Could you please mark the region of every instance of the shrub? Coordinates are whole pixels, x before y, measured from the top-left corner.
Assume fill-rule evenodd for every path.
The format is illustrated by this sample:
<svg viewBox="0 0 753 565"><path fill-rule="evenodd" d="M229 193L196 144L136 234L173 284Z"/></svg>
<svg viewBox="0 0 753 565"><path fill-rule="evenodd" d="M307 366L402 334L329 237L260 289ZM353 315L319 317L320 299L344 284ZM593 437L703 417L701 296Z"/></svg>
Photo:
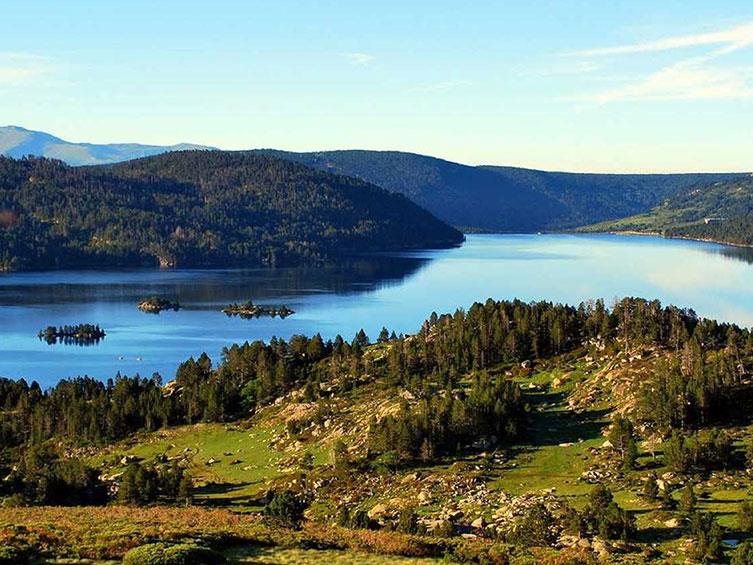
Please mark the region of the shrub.
<svg viewBox="0 0 753 565"><path fill-rule="evenodd" d="M696 507L697 500L692 484L689 481L683 489L680 499L680 511L689 516L695 511Z"/></svg>
<svg viewBox="0 0 753 565"><path fill-rule="evenodd" d="M265 516L269 517L277 521L284 526L294 528L298 528L303 520L303 516L306 504L302 501L293 493L289 491L276 492L270 501L265 507L263 512Z"/></svg>
<svg viewBox="0 0 753 565"><path fill-rule="evenodd" d="M584 511L584 519L590 530L605 539L619 539L628 540L635 532L635 520L633 516L621 508L614 502L612 492L606 487L600 484L591 493L589 497L589 503Z"/></svg>
<svg viewBox="0 0 753 565"><path fill-rule="evenodd" d="M711 514L707 513L701 513L695 512L690 519L690 531L692 536L695 540L695 545L692 552L692 557L700 561L717 560L723 556L722 543L722 529Z"/></svg>
<svg viewBox="0 0 753 565"><path fill-rule="evenodd" d="M732 556L731 565L753 565L753 542L749 541L745 541L737 547Z"/></svg>
<svg viewBox="0 0 753 565"><path fill-rule="evenodd" d="M643 497L650 501L657 501L659 494L659 490L657 481L655 475L651 474L647 479L643 487Z"/></svg>
<svg viewBox="0 0 753 565"><path fill-rule="evenodd" d="M751 534L753 534L753 502L742 502L738 511L738 526L741 531Z"/></svg>
<svg viewBox="0 0 753 565"><path fill-rule="evenodd" d="M548 546L553 544L557 538L556 523L554 518L550 512L543 503L537 503L528 510L522 520L512 531L508 537L508 541L516 545L525 546Z"/></svg>
<svg viewBox="0 0 753 565"><path fill-rule="evenodd" d="M416 533L418 528L418 518L414 508L404 508L400 513L397 526L397 530L403 533Z"/></svg>
<svg viewBox="0 0 753 565"><path fill-rule="evenodd" d="M205 546L194 543L173 544L159 543L153 543L134 548L126 553L123 560L123 565L214 565L225 563L225 558L217 552Z"/></svg>

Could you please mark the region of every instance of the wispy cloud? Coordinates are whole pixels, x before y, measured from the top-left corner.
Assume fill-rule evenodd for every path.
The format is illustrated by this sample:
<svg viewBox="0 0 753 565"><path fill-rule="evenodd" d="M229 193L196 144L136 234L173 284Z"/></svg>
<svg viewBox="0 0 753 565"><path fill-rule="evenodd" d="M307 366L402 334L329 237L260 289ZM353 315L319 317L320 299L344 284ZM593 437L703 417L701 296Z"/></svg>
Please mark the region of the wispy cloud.
<svg viewBox="0 0 753 565"><path fill-rule="evenodd" d="M366 53L358 52L353 53L348 53L343 56L353 65L362 66L367 65L371 63L375 60L375 56Z"/></svg>
<svg viewBox="0 0 753 565"><path fill-rule="evenodd" d="M731 70L708 65L698 60L686 60L665 67L637 81L612 89L589 95L588 99L602 104L619 101L648 101L722 99L740 99L753 98L753 87L750 83L751 70L735 69Z"/></svg>
<svg viewBox="0 0 753 565"><path fill-rule="evenodd" d="M613 88L582 96L577 99L604 104L619 101L695 100L708 99L753 99L753 67L726 66L718 60L729 54L753 46L753 21L716 32L671 36L655 40L618 46L591 49L568 54L582 58L620 56L687 49L693 47L716 46L704 54L683 58L648 74Z"/></svg>
<svg viewBox="0 0 753 565"><path fill-rule="evenodd" d="M0 86L11 87L24 86L34 82L47 75L52 71L52 62L49 58L31 54L8 52L0 52Z"/></svg>
<svg viewBox="0 0 753 565"><path fill-rule="evenodd" d="M716 53L721 54L753 45L753 21L721 31L688 35L672 36L655 40L618 46L592 49L575 52L570 54L581 57L587 57L628 54L662 51L708 45L725 45Z"/></svg>

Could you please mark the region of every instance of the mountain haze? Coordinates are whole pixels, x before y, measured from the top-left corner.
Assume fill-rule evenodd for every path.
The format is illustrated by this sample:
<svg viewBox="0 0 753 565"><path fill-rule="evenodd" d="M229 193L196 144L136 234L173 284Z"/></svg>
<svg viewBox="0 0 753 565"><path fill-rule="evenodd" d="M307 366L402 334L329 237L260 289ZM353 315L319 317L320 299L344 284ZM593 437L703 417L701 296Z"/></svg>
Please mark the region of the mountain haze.
<svg viewBox="0 0 753 565"><path fill-rule="evenodd" d="M31 155L59 159L71 165L92 165L118 162L155 155L167 152L196 149L209 149L205 146L190 144L179 144L168 146L145 145L136 143L123 143L103 144L77 143L66 141L44 132L34 131L16 126L0 127L0 155L17 158Z"/></svg>

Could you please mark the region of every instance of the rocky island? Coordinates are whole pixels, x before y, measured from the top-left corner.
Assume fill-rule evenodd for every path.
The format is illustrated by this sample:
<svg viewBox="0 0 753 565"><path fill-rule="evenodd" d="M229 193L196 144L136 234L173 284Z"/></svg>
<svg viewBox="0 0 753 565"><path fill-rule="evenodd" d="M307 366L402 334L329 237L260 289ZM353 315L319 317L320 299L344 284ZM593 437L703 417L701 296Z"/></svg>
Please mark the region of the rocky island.
<svg viewBox="0 0 753 565"><path fill-rule="evenodd" d="M139 302L138 307L142 312L157 314L164 310L172 310L177 311L180 309L180 305L177 301L175 302L162 298L156 297L150 297Z"/></svg>
<svg viewBox="0 0 753 565"><path fill-rule="evenodd" d="M239 316L242 318L254 318L262 316L279 317L284 319L295 312L285 305L275 306L254 304L251 300L243 304L231 304L221 310L228 316Z"/></svg>

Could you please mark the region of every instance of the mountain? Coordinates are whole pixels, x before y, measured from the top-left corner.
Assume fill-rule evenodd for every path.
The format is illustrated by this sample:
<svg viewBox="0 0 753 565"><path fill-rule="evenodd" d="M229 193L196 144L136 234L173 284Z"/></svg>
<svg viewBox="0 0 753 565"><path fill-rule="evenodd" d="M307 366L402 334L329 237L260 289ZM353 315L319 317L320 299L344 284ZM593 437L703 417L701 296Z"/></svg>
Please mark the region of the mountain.
<svg viewBox="0 0 753 565"><path fill-rule="evenodd" d="M585 227L583 231L633 231L651 233L659 233L669 237L685 237L695 239L703 239L745 245L753 245L753 175L746 175L729 180L704 184L680 191L672 195L646 213Z"/></svg>
<svg viewBox="0 0 753 565"><path fill-rule="evenodd" d="M515 232L568 229L609 219L618 218L646 211L677 190L701 183L725 180L739 176L735 174L592 174L550 172L502 166L468 166L431 157L404 152L354 150L301 153L263 150L284 158L298 161L309 166L360 178L406 196L452 225L471 230Z"/></svg>
<svg viewBox="0 0 753 565"><path fill-rule="evenodd" d="M71 165L90 165L111 163L160 154L166 152L199 149L208 149L208 147L191 144L181 144L166 146L145 145L133 143L109 144L74 143L63 140L47 133L29 130L16 126L0 127L0 155L18 158L31 155L59 159Z"/></svg>
<svg viewBox="0 0 753 565"><path fill-rule="evenodd" d="M422 155L392 151L346 150L302 153L264 149L258 151L328 172L354 177L404 195L449 224L468 231L525 232L569 229L647 212L669 196L690 187L737 178L739 174L599 174L552 172L501 166L471 166ZM35 155L59 159L71 165L89 165L120 162L166 152L204 148L192 145L152 146L133 144L94 145L69 143L48 134L15 127L0 128L0 154L16 157Z"/></svg>
<svg viewBox="0 0 753 565"><path fill-rule="evenodd" d="M463 235L407 199L360 180L315 170L271 156L238 152L182 151L112 165L74 168L57 161L40 158L13 159L0 156L0 269L29 269L153 265L190 267L282 265L329 258L355 252L450 246L462 242Z"/></svg>

